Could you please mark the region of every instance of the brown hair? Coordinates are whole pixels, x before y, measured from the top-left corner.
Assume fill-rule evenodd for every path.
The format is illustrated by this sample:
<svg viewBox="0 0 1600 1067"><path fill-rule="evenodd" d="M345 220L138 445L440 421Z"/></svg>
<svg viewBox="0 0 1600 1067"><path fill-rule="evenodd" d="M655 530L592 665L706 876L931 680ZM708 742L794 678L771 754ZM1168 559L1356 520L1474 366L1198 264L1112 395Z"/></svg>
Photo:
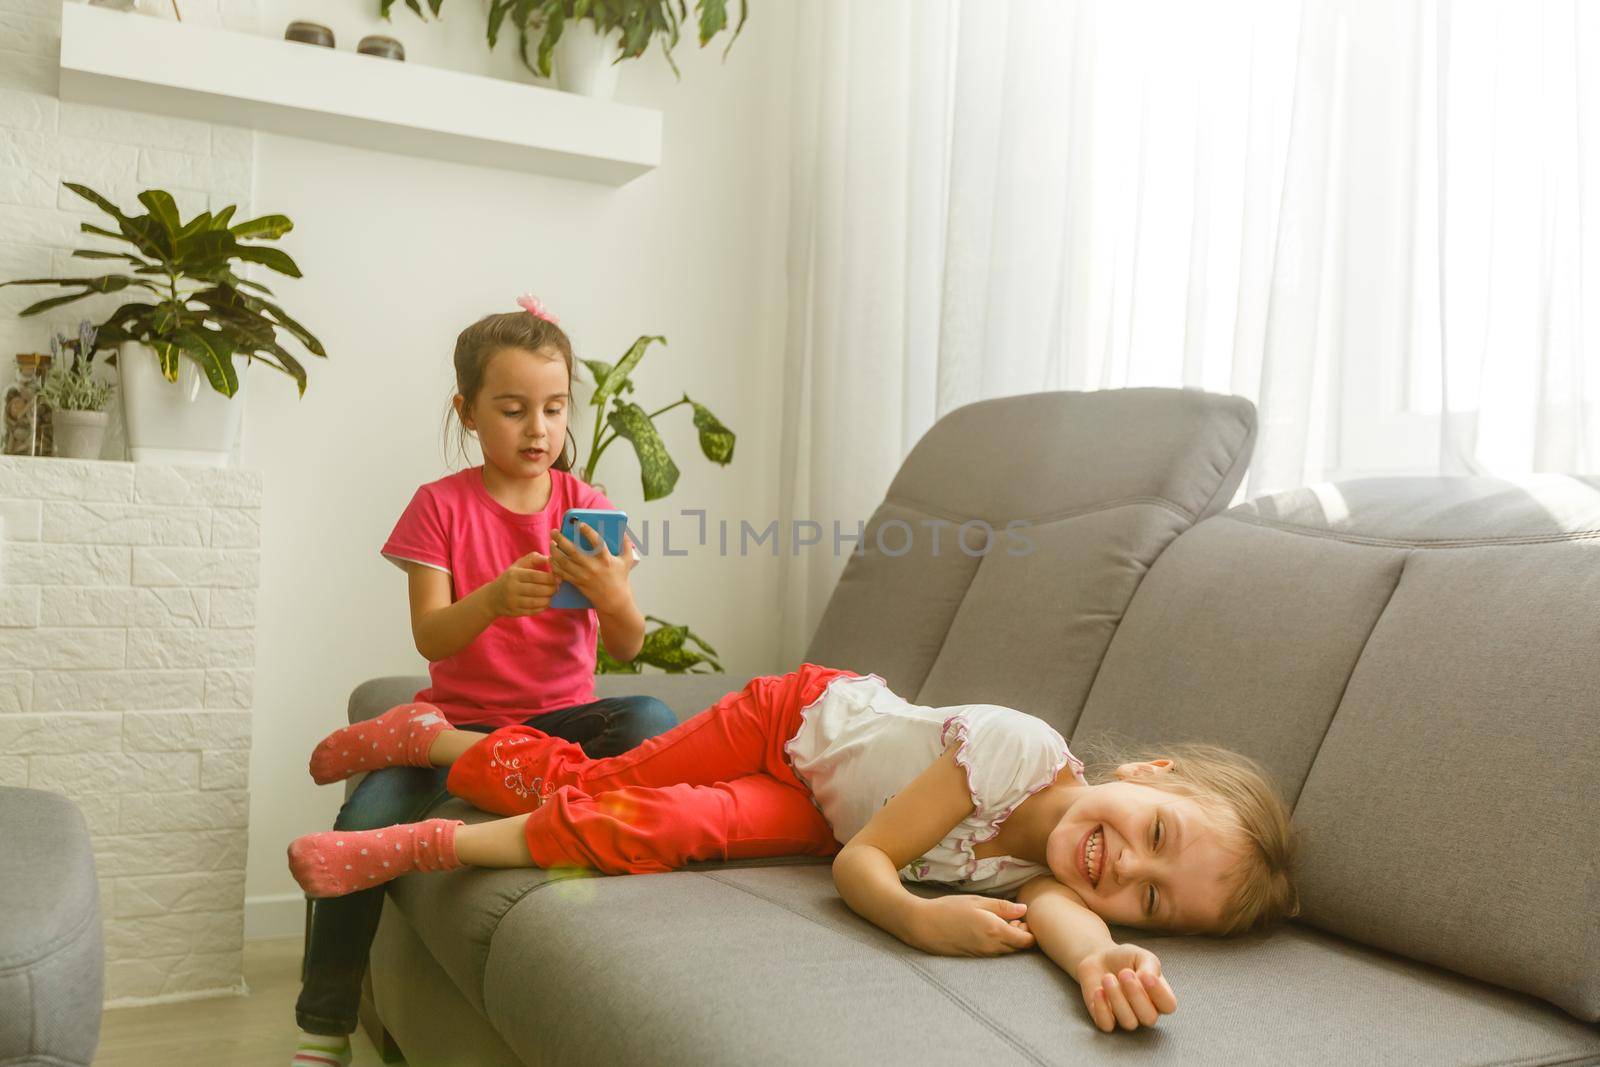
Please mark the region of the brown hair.
<svg viewBox="0 0 1600 1067"><path fill-rule="evenodd" d="M467 446L471 433L455 414L453 396L458 393L470 408L481 388L488 364L495 353L507 348L539 353L552 348L566 364L570 384L574 376L574 356L569 338L556 323L524 311L488 314L466 328L458 335L453 358L456 386L446 410L444 430L447 463L451 441L451 422L455 422L455 444L464 460L470 462ZM569 420L567 435L560 454L552 464L553 469L570 471L577 463L577 448Z"/></svg>
<svg viewBox="0 0 1600 1067"><path fill-rule="evenodd" d="M1115 781L1115 768L1125 763L1169 758L1172 767L1165 773L1136 779L1137 783L1196 800L1232 832L1224 832L1243 859L1230 885L1219 928L1207 932L1227 937L1268 928L1299 913L1300 906L1292 875L1297 863L1298 846L1287 806L1258 762L1220 746L1195 742L1136 748L1117 738L1092 738L1083 747L1093 758L1084 775L1091 784Z"/></svg>

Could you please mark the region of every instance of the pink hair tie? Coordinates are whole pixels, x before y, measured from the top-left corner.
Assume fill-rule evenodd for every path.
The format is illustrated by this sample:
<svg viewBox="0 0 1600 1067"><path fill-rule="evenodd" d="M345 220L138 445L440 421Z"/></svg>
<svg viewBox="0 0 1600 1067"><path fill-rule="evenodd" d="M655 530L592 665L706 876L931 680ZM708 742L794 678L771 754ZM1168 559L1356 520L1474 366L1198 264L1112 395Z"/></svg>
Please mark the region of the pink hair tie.
<svg viewBox="0 0 1600 1067"><path fill-rule="evenodd" d="M536 297L529 293L518 297L516 302L530 314L537 318L556 324L560 321L547 311L544 306Z"/></svg>

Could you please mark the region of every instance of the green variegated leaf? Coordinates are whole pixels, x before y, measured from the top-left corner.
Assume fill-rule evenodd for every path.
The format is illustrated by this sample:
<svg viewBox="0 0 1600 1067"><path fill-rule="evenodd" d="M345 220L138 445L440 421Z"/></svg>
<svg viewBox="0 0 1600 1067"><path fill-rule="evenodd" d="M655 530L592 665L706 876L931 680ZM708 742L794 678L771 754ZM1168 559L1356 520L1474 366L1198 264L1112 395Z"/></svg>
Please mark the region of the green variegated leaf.
<svg viewBox="0 0 1600 1067"><path fill-rule="evenodd" d="M302 273L292 258L279 249L263 247L240 246L234 254L240 259L261 264L279 273L297 278L302 277Z"/></svg>
<svg viewBox="0 0 1600 1067"><path fill-rule="evenodd" d="M649 45L652 27L645 9L640 8L623 26L622 55L631 58L639 57Z"/></svg>
<svg viewBox="0 0 1600 1067"><path fill-rule="evenodd" d="M20 317L28 317L75 301L91 295L91 291L83 290L77 292L45 299L37 302L26 307L18 313Z"/></svg>
<svg viewBox="0 0 1600 1067"><path fill-rule="evenodd" d="M82 287L89 291L99 293L117 291L131 284L135 284L135 280L125 275L107 275L103 276L62 278L37 278L19 279L0 283L0 287L15 285L49 285ZM147 283L138 282L141 287L154 288Z"/></svg>
<svg viewBox="0 0 1600 1067"><path fill-rule="evenodd" d="M488 14L488 21L487 38L489 46L492 50L496 46L500 29L506 16L510 10L509 0L492 0Z"/></svg>
<svg viewBox="0 0 1600 1067"><path fill-rule="evenodd" d="M561 34L564 21L564 17L559 9L547 19L537 50L537 72L546 78L552 74L551 58L555 44Z"/></svg>
<svg viewBox="0 0 1600 1067"><path fill-rule="evenodd" d="M740 0L739 6L740 10L740 15L733 34L724 50L723 57L725 59L733 44L742 32L748 17L748 0Z"/></svg>
<svg viewBox="0 0 1600 1067"><path fill-rule="evenodd" d="M150 234L153 227L145 215L136 220L130 219L125 223L118 223L122 228L122 232L115 232L88 222L80 223L80 231L132 244L147 257L161 261L166 258L161 244Z"/></svg>
<svg viewBox="0 0 1600 1067"><path fill-rule="evenodd" d="M315 355L326 357L326 352L320 341L298 322L292 318L280 307L272 302L240 293L241 300L251 309L268 315L276 324L290 333Z"/></svg>
<svg viewBox="0 0 1600 1067"><path fill-rule="evenodd" d="M651 666L668 672L681 673L703 668L703 673L721 671L722 667L715 657L714 651L686 625L676 625L648 614L645 620L658 624L657 628L645 633L640 652L632 663ZM701 651L697 651L689 645L697 646Z"/></svg>
<svg viewBox="0 0 1600 1067"><path fill-rule="evenodd" d="M715 670L696 671L695 668L706 663L705 658L690 650L679 648L664 653L647 655L642 653L636 658L665 672L674 673L715 673Z"/></svg>
<svg viewBox="0 0 1600 1067"><path fill-rule="evenodd" d="M597 644L596 653L596 674L637 674L642 673L642 665L636 660L625 663L615 659L604 649L603 644Z"/></svg>
<svg viewBox="0 0 1600 1067"><path fill-rule="evenodd" d="M75 182L62 182L69 190L92 203L121 223L129 218L114 204L107 199L88 187Z"/></svg>
<svg viewBox="0 0 1600 1067"><path fill-rule="evenodd" d="M178 234L183 228L179 212L173 196L163 190L154 189L141 192L138 196L139 201L146 207L152 220L161 228L169 247L174 246Z"/></svg>
<svg viewBox="0 0 1600 1067"><path fill-rule="evenodd" d="M634 402L621 400L607 418L607 425L619 435L631 443L638 457L645 500L649 501L668 496L675 486L679 472L648 414Z"/></svg>
<svg viewBox="0 0 1600 1067"><path fill-rule="evenodd" d="M580 361L589 369L597 389L603 387L606 379L613 370L613 365L605 361L584 359Z"/></svg>
<svg viewBox="0 0 1600 1067"><path fill-rule="evenodd" d="M88 222L84 222L80 224L80 231L90 233L120 241L127 241L126 236L120 233L112 231Z"/></svg>
<svg viewBox="0 0 1600 1067"><path fill-rule="evenodd" d="M641 655L656 655L681 649L687 636L688 627L679 625L663 625L645 635L641 648Z"/></svg>
<svg viewBox="0 0 1600 1067"><path fill-rule="evenodd" d="M297 394L303 397L307 384L307 376L304 366L292 355L274 341L262 346L263 350L276 358L276 367L289 376L297 383Z"/></svg>
<svg viewBox="0 0 1600 1067"><path fill-rule="evenodd" d="M177 241L180 248L184 239L192 235L212 228L213 215L208 211L204 211L195 216L177 232Z"/></svg>
<svg viewBox="0 0 1600 1067"><path fill-rule="evenodd" d="M177 344L166 340L154 339L150 342L151 348L155 351L162 373L167 380L173 382L177 380L182 348Z"/></svg>
<svg viewBox="0 0 1600 1067"><path fill-rule="evenodd" d="M103 260L116 259L124 261L132 265L143 268L152 268L156 266L131 253L121 252L115 252L93 249L77 249L71 255L76 258Z"/></svg>
<svg viewBox="0 0 1600 1067"><path fill-rule="evenodd" d="M280 214L262 216L233 225L229 229L236 239L261 239L270 240L279 238L293 229L293 222L288 218Z"/></svg>
<svg viewBox="0 0 1600 1067"><path fill-rule="evenodd" d="M711 411L697 402L690 400L694 412L693 422L699 433L699 439L703 454L710 460L721 465L726 465L732 461L735 442L735 434L719 421Z"/></svg>
<svg viewBox="0 0 1600 1067"><path fill-rule="evenodd" d="M192 275L202 275L213 270L226 267L230 259L239 252L239 246L231 233L226 230L209 230L195 234L183 239L179 247L176 265Z"/></svg>
<svg viewBox="0 0 1600 1067"><path fill-rule="evenodd" d="M703 48L715 34L727 27L726 0L698 0L697 5L700 13L699 22L699 38L700 44Z"/></svg>
<svg viewBox="0 0 1600 1067"><path fill-rule="evenodd" d="M214 389L228 397L234 396L238 389L237 372L233 362L234 345L219 332L210 330L181 328L171 335L174 342L201 367Z"/></svg>
<svg viewBox="0 0 1600 1067"><path fill-rule="evenodd" d="M31 316L92 295L114 292L133 286L159 292L153 284L125 275L106 275L108 276L58 279L45 278L33 279L21 279L0 284L0 288L9 285L51 285L80 287L78 292L58 296L39 301L22 309L18 314L23 317Z"/></svg>
<svg viewBox="0 0 1600 1067"><path fill-rule="evenodd" d="M210 219L209 225L211 229L216 230L228 229L232 218L236 210L236 205L226 205Z"/></svg>
<svg viewBox="0 0 1600 1067"><path fill-rule="evenodd" d="M713 663L717 662L714 657L717 655L716 650L691 630L688 634L688 642L698 646L709 661Z"/></svg>
<svg viewBox="0 0 1600 1067"><path fill-rule="evenodd" d="M606 400L625 391L624 385L652 342L659 342L665 346L667 342L665 336L640 336L630 348L607 374L605 383L598 386L590 402L597 407L602 407Z"/></svg>
<svg viewBox="0 0 1600 1067"><path fill-rule="evenodd" d="M126 339L136 339L136 335L114 338L107 337L107 331L112 330L126 331L155 312L156 306L146 302L130 302L121 305L107 317L97 330L97 341L106 344L114 344Z"/></svg>

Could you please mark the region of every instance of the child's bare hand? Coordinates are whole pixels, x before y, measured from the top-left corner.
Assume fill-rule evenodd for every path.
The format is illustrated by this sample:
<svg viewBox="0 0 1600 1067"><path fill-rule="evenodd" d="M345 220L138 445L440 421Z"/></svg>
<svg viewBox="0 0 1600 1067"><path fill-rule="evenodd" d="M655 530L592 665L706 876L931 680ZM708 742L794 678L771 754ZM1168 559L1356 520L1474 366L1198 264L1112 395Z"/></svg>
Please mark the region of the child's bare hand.
<svg viewBox="0 0 1600 1067"><path fill-rule="evenodd" d="M547 568L551 558L537 552L531 552L514 562L490 585L489 601L491 609L497 617L532 615L546 609L560 582Z"/></svg>
<svg viewBox="0 0 1600 1067"><path fill-rule="evenodd" d="M590 548L588 552L558 531L552 531L550 564L552 572L558 579L570 582L584 594L597 611L615 611L631 600L627 577L631 566L625 538L623 555L613 555L601 536L587 524L579 522L577 526L580 536Z"/></svg>
<svg viewBox="0 0 1600 1067"><path fill-rule="evenodd" d="M976 895L950 895L926 900L919 910L920 918L916 926L917 945L927 951L942 955L994 956L1031 948L1034 944L1034 937L1023 920L1027 910L1024 904Z"/></svg>
<svg viewBox="0 0 1600 1067"><path fill-rule="evenodd" d="M1161 972L1160 960L1150 951L1131 944L1123 944L1091 954L1078 965L1075 975L1080 984L1084 1001L1096 1026L1103 1031L1110 1032L1118 1027L1129 1030L1156 1025L1160 1014L1169 1014L1176 1010L1176 998Z"/></svg>

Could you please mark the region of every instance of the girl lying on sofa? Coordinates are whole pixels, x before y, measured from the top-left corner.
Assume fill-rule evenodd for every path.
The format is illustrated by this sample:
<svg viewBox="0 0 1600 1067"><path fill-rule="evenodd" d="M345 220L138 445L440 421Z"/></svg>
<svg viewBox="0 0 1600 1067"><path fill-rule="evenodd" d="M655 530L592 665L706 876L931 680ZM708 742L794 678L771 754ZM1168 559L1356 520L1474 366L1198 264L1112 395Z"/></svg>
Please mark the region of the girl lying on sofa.
<svg viewBox="0 0 1600 1067"><path fill-rule="evenodd" d="M376 830L316 832L291 843L288 862L297 881L312 897L340 896L405 874L463 867L583 867L613 874L664 872L697 861L807 854L832 855L835 885L847 906L908 944L937 954L987 956L1038 946L1079 983L1090 1015L1102 1031L1150 1026L1177 1004L1153 952L1113 941L1107 922L1165 932L1229 935L1265 926L1296 912L1288 812L1258 767L1246 758L1211 746L1172 746L1164 758L1122 764L1107 781L1090 784L1061 736L1043 720L993 704L930 709L900 699L880 678L807 664L786 675L761 677L672 729L619 756L591 760L579 746L522 725L482 734L452 730L425 704L407 704L331 734L312 753L311 774L321 783L392 765L449 766L448 790L480 808L512 817L478 824L438 818ZM935 882L982 894L921 897L901 882Z"/></svg>

